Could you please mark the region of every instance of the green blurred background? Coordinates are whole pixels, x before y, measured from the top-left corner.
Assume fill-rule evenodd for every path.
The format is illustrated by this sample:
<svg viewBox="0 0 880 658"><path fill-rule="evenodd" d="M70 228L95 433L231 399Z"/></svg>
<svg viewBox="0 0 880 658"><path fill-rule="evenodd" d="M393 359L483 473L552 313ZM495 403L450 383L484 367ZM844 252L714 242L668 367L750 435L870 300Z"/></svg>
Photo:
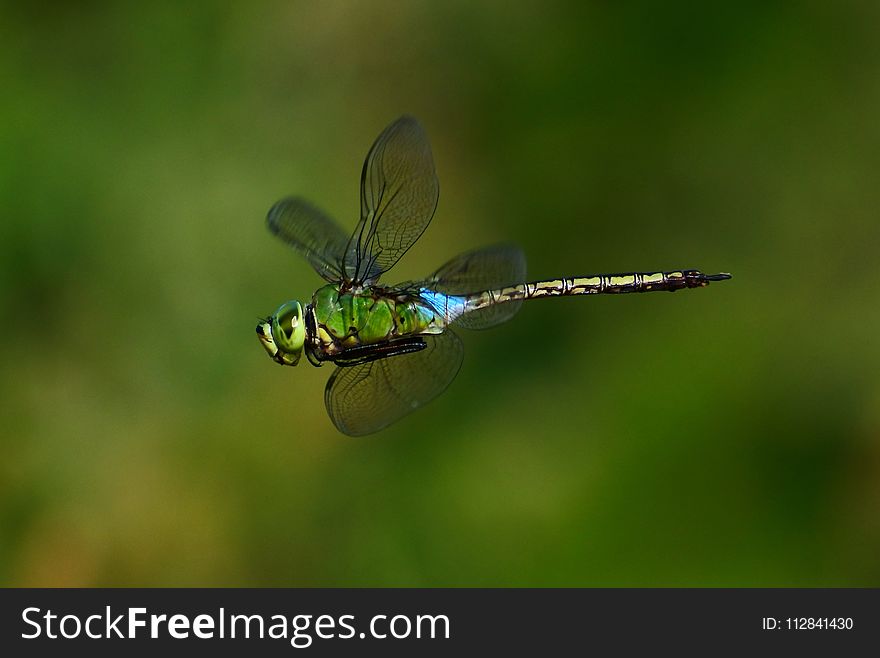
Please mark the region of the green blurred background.
<svg viewBox="0 0 880 658"><path fill-rule="evenodd" d="M0 13L0 299L2 303L0 469L0 583L7 585L417 585L825 585L880 585L880 227L880 5L873 3L522 3L463 2L177 3L6 3ZM532 277L688 267L735 273L734 281L683 294L555 300L527 304L513 322L488 332L464 333L466 361L454 385L434 403L377 436L356 440L337 434L325 413L322 391L330 369L277 367L254 337L255 320L291 297L307 299L320 282L308 265L265 231L264 216L273 202L290 193L306 195L350 227L357 220L359 171L367 149L384 126L404 111L419 116L431 137L442 189L435 221L390 279L421 277L459 251L501 240L524 245Z"/></svg>

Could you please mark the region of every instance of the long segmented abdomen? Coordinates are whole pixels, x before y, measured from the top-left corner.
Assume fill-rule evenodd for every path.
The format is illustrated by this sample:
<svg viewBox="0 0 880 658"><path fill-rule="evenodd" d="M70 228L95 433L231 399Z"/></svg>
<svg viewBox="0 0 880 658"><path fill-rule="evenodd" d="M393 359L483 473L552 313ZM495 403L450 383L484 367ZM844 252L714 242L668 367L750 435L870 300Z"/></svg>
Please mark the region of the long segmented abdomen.
<svg viewBox="0 0 880 658"><path fill-rule="evenodd" d="M596 294L613 294L664 291L672 292L687 288L695 288L707 286L711 282L732 278L727 274L706 275L698 270L677 270L673 271L642 273L607 274L565 278L524 283L493 290L478 292L460 297L462 309L459 315L501 303L545 297Z"/></svg>

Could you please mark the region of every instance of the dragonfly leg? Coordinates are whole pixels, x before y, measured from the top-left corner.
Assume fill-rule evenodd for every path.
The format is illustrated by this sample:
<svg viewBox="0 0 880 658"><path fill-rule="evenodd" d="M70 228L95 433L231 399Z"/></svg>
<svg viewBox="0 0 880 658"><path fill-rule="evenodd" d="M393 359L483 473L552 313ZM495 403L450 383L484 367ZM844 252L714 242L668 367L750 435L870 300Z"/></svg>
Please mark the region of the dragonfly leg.
<svg viewBox="0 0 880 658"><path fill-rule="evenodd" d="M423 339L416 337L409 337L384 343L364 345L348 348L331 359L337 366L346 367L358 365L381 359L420 351L427 346Z"/></svg>
<svg viewBox="0 0 880 658"><path fill-rule="evenodd" d="M319 352L309 345L305 351L309 361L313 366L320 367L322 366L324 360L320 357Z"/></svg>

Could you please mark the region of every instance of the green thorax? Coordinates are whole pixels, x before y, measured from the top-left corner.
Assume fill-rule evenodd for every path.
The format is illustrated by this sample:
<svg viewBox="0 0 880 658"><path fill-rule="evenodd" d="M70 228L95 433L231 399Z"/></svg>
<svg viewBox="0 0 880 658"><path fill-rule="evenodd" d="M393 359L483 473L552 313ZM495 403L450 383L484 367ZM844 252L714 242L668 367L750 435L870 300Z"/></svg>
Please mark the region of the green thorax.
<svg viewBox="0 0 880 658"><path fill-rule="evenodd" d="M315 291L309 311L314 316L314 335L310 337L315 347L326 354L331 355L358 345L381 343L395 338L420 334L437 334L442 332L445 326L443 319L419 295L378 288L366 288L356 292L352 290L340 293L339 284L329 284Z"/></svg>

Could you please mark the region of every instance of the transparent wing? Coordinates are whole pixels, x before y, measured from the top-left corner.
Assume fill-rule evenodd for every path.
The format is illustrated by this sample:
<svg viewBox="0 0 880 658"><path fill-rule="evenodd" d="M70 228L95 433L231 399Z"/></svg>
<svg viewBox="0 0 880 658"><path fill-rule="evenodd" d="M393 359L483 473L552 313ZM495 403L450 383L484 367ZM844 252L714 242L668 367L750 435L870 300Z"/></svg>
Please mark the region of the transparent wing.
<svg viewBox="0 0 880 658"><path fill-rule="evenodd" d="M342 279L342 265L348 240L344 232L335 222L314 206L300 198L290 197L280 201L271 208L267 216L267 223L270 231L307 258L315 270L327 281L337 282Z"/></svg>
<svg viewBox="0 0 880 658"><path fill-rule="evenodd" d="M325 402L329 416L339 431L352 436L366 435L382 429L426 404L445 390L459 371L463 358L463 347L458 337L450 331L443 334L424 336L427 347L419 352L390 357L350 367L338 367L329 379L325 391Z"/></svg>
<svg viewBox="0 0 880 658"><path fill-rule="evenodd" d="M419 285L448 295L463 295L501 288L526 282L526 259L521 249L517 245L501 244L479 249L462 254L452 259ZM469 329L485 329L509 320L517 313L522 304L521 300L498 304L464 314L454 321L456 325Z"/></svg>
<svg viewBox="0 0 880 658"><path fill-rule="evenodd" d="M414 117L403 116L385 128L371 148L364 163L361 184L361 218L346 249L346 269L356 283L372 283L384 272L390 269L421 235L431 221L438 202L439 187L430 146L425 131Z"/></svg>

